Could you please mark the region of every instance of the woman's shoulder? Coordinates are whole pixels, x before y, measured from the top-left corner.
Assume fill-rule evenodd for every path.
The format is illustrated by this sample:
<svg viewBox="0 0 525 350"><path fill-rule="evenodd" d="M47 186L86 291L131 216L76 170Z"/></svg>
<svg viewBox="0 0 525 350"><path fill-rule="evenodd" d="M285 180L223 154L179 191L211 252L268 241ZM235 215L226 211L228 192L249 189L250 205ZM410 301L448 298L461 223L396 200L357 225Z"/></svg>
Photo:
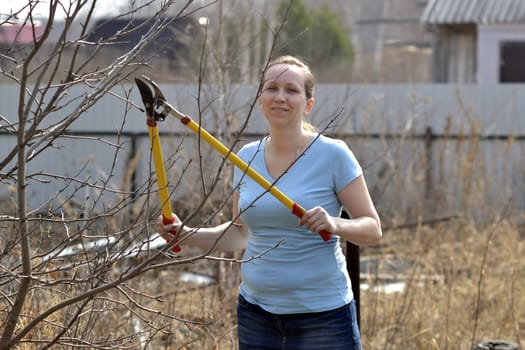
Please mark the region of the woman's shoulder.
<svg viewBox="0 0 525 350"><path fill-rule="evenodd" d="M339 150L343 150L346 152L350 151L348 146L344 140L339 139L324 135L320 135L315 138L313 143L317 143L321 146L326 148L332 149L335 151Z"/></svg>
<svg viewBox="0 0 525 350"><path fill-rule="evenodd" d="M263 139L258 140L249 142L242 146L238 153L240 155L252 155L256 153L258 151L263 149L263 145L264 139Z"/></svg>

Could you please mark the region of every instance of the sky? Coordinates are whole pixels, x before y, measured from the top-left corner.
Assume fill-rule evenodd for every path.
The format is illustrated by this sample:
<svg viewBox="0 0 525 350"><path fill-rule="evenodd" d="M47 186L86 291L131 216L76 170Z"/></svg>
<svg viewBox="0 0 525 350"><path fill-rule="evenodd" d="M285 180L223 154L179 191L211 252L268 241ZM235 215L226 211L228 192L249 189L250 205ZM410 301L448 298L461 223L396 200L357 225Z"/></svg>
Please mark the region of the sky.
<svg viewBox="0 0 525 350"><path fill-rule="evenodd" d="M133 3L134 9L141 8L141 5L150 4L142 9L137 14L145 15L147 16L159 10L165 1L149 0L87 0L88 4L84 4L83 11L85 14L93 1L96 1L96 6L92 17L99 18L118 16L130 9L130 4ZM48 17L49 7L50 1L57 1L64 6L75 6L80 0L0 0L0 21L5 18L7 14L15 12L25 7L19 18L24 20L29 10L28 3L37 4L33 11L34 17ZM177 13L185 3L177 1L173 1L170 8L170 13ZM214 0L198 0L192 2L194 9L207 3L212 3ZM65 18L65 11L57 12L56 21Z"/></svg>
<svg viewBox="0 0 525 350"><path fill-rule="evenodd" d="M98 0L95 12L95 17L101 17L110 13L117 13L123 4L127 3L130 0ZM4 15L23 8L27 1L13 0L0 0L0 13ZM34 14L39 17L47 17L48 15L49 0L31 0L35 3L37 3ZM75 0L64 0L61 2L67 5L77 2ZM56 14L63 17L64 12ZM23 15L27 14L28 10L24 10Z"/></svg>

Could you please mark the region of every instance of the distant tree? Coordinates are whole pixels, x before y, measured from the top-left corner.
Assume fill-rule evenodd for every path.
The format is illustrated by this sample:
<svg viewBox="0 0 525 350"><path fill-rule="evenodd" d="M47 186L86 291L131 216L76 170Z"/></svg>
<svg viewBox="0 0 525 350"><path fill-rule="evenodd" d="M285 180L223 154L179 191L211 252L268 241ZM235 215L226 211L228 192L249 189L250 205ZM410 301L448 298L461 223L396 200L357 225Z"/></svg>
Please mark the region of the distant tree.
<svg viewBox="0 0 525 350"><path fill-rule="evenodd" d="M221 30L222 52L226 55L225 58L227 62L228 76L231 82L256 84L260 77L260 69L262 64L268 57L272 40L272 36L270 35L267 21L255 5L244 1L234 1L230 3L230 10L223 13Z"/></svg>
<svg viewBox="0 0 525 350"><path fill-rule="evenodd" d="M313 38L312 43L314 48L319 46L319 50L312 49L312 58L314 62L319 62L326 59L333 60L348 59L353 60L354 53L354 49L341 18L325 4L318 9L314 10L312 14L312 34Z"/></svg>
<svg viewBox="0 0 525 350"><path fill-rule="evenodd" d="M287 18L282 29L282 33L277 43L277 54L292 53L305 57L309 57L311 53L313 37L311 28L312 28L314 20L312 15L308 11L303 1L301 0L294 1L282 0L277 9L277 15L282 16L287 12Z"/></svg>
<svg viewBox="0 0 525 350"><path fill-rule="evenodd" d="M317 8L312 9L307 7L303 0L282 0L277 7L277 15L281 17L286 15L286 20L279 36L276 47L276 54L290 54L297 55L305 59L314 67L326 67L327 63L337 67L342 64L347 67L351 67L354 59L354 49L343 21L337 13L330 9L328 5L324 4Z"/></svg>
<svg viewBox="0 0 525 350"><path fill-rule="evenodd" d="M351 72L354 59L354 48L352 44L342 18L327 5L322 5L316 8L308 7L304 0L282 0L273 6L264 9L258 8L252 3L233 1L228 4L229 11L222 11L221 20L210 28L209 34L213 39L209 46L214 48L220 55L215 55L214 59L222 62L215 67L213 80L241 83L256 83L260 77L260 66L267 59L271 51L273 56L284 54L291 54L303 57L314 69L319 70L317 77L330 76L341 79L341 67ZM219 6L225 6L222 1L218 1ZM336 73L330 75L330 69ZM274 12L278 16L270 16ZM273 37L277 37L275 43Z"/></svg>

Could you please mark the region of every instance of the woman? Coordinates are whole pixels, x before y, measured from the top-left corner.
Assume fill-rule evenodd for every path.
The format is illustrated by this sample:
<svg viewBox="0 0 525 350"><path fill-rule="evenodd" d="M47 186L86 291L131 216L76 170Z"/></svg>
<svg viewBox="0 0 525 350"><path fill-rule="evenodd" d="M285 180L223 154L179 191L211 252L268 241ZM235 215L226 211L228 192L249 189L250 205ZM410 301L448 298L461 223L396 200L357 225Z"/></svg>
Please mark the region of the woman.
<svg viewBox="0 0 525 350"><path fill-rule="evenodd" d="M309 68L300 60L291 56L282 56L271 62L265 72L262 88L258 101L269 127L269 136L245 146L237 153L257 171L307 210L300 221L281 203L237 168L234 173L233 220L215 227L194 229L183 227L183 243L208 248L217 242L216 249L227 250L245 249L244 257L247 261L241 265L242 282L240 288L238 307L238 336L240 349L361 349L360 337L357 325L355 305L344 256L339 243L340 238L358 245L378 244L382 236L380 220L368 191L361 167L345 142L320 135L304 120L314 106L314 78ZM170 229L180 230L179 224L161 226L161 235L168 240L172 238L169 233ZM324 230L333 233L330 241L324 242L318 233ZM352 219L340 218L343 206Z"/></svg>

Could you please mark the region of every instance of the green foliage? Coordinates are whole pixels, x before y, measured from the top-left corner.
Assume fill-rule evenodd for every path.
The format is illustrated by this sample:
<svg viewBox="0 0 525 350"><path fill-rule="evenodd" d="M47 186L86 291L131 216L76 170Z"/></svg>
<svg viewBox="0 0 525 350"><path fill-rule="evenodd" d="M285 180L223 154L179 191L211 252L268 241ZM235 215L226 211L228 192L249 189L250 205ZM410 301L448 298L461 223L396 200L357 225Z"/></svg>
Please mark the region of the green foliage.
<svg viewBox="0 0 525 350"><path fill-rule="evenodd" d="M239 6L234 15L230 14L222 18L222 30L219 37L211 39L215 43L222 42L221 52L229 58L221 66L228 76L229 82L256 82L259 78L259 70L268 57L271 47L274 46L273 56L288 54L297 56L305 60L314 70L318 70L320 74L315 73L319 80L344 81L350 73L354 59L354 49L347 30L341 17L326 4L313 8L307 6L303 0L282 0L275 8L277 16L269 22L269 18L261 17L259 13L254 13L247 7Z"/></svg>
<svg viewBox="0 0 525 350"><path fill-rule="evenodd" d="M289 5L289 0L282 0L277 9L277 16L286 16L285 22L282 31L277 39L277 50L279 54L291 53L305 57L308 56L311 50L312 32L309 28L311 28L313 20L302 0L296 1Z"/></svg>
<svg viewBox="0 0 525 350"><path fill-rule="evenodd" d="M327 5L323 5L318 8L308 9L302 0L282 0L277 9L278 16L287 16L282 31L277 39L276 54L291 54L299 56L308 61L315 66L325 65L327 63L352 62L354 55L354 49L342 20L337 13L333 12Z"/></svg>

